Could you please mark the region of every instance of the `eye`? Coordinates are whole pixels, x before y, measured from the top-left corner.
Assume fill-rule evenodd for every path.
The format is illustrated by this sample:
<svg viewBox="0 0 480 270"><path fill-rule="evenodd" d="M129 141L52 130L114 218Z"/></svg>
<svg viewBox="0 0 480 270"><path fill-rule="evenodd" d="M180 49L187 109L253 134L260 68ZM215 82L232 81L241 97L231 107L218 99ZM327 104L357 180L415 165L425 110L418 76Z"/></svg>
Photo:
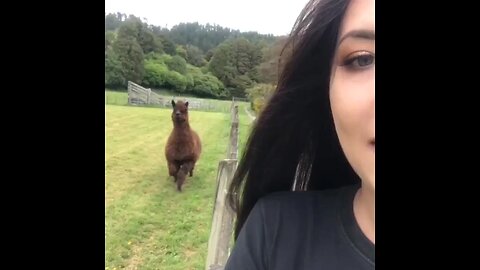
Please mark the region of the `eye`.
<svg viewBox="0 0 480 270"><path fill-rule="evenodd" d="M363 52L356 52L349 55L343 62L341 66L344 66L350 69L356 70L369 68L370 66L374 64L375 60L375 55L371 53L366 51L361 51Z"/></svg>

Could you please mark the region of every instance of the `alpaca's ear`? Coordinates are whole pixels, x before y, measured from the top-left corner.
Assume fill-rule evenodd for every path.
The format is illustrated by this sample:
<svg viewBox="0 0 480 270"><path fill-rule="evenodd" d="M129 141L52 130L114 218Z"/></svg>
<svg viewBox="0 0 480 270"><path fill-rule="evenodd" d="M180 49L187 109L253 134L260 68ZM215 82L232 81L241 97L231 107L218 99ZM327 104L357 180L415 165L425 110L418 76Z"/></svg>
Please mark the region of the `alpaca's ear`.
<svg viewBox="0 0 480 270"><path fill-rule="evenodd" d="M172 102L171 102L173 107L175 107L176 104L175 103L173 99Z"/></svg>
<svg viewBox="0 0 480 270"><path fill-rule="evenodd" d="M189 102L186 102L185 105L188 109Z"/></svg>

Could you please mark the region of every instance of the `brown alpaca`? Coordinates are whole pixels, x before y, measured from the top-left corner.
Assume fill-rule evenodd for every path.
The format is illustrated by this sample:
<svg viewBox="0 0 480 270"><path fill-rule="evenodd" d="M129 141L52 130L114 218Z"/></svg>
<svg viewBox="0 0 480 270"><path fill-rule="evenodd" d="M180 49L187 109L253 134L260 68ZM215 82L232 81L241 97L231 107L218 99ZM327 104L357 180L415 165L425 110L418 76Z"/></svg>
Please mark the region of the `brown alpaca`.
<svg viewBox="0 0 480 270"><path fill-rule="evenodd" d="M174 179L177 184L178 191L180 191L187 175L193 176L193 171L196 163L199 158L201 151L201 143L198 134L190 128L188 116L188 102L179 101L176 103L172 100L173 111L171 116L173 123L173 129L169 137L165 150L166 157L168 164L169 175L174 177Z"/></svg>

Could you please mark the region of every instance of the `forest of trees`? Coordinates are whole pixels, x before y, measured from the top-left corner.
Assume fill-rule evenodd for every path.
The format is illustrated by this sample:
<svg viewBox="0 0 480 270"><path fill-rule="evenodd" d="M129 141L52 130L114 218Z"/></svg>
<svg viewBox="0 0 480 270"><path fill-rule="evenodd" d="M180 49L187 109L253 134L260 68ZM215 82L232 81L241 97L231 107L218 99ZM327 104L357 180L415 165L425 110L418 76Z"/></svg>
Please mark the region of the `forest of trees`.
<svg viewBox="0 0 480 270"><path fill-rule="evenodd" d="M278 37L271 35L263 35L256 32L242 32L217 25L201 25L197 23L183 23L173 26L170 30L159 26L149 25L136 16L119 13L105 14L105 88L114 89L126 89L127 82L131 81L153 89L168 89L174 92L185 93L201 97L219 98L242 97L250 97L253 101L258 98L258 104L262 103L273 90L278 77L280 53L285 43L285 37Z"/></svg>

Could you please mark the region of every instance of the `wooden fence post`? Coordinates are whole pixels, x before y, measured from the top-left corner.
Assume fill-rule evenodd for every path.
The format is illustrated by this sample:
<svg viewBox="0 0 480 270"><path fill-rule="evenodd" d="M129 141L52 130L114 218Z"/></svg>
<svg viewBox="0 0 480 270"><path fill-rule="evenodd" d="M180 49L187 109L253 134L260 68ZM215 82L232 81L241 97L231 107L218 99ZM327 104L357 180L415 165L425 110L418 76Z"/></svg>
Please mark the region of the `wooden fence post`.
<svg viewBox="0 0 480 270"><path fill-rule="evenodd" d="M230 243L232 238L234 213L228 204L227 198L228 194L228 190L237 166L237 159L226 159L219 162L219 165L217 179L217 191L214 206L211 231L208 246L208 253L206 263L206 270L217 269L222 269L225 265L228 259L230 248Z"/></svg>

